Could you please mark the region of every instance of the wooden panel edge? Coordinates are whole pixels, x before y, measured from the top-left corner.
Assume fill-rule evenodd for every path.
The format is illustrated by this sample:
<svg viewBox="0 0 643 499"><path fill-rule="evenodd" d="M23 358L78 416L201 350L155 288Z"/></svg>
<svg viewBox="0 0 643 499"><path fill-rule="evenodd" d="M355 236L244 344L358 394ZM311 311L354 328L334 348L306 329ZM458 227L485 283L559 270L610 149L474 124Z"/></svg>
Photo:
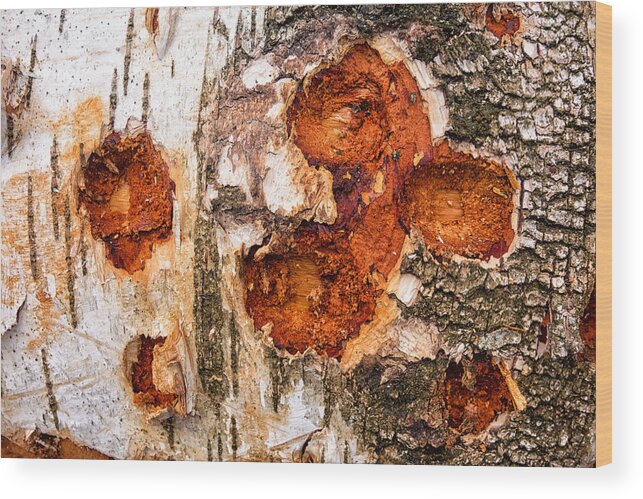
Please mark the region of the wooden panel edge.
<svg viewBox="0 0 643 499"><path fill-rule="evenodd" d="M611 341L612 329L612 143L612 6L596 2L596 9L596 200L597 235L596 292L596 304L597 308L596 323L596 467L612 463L612 345Z"/></svg>

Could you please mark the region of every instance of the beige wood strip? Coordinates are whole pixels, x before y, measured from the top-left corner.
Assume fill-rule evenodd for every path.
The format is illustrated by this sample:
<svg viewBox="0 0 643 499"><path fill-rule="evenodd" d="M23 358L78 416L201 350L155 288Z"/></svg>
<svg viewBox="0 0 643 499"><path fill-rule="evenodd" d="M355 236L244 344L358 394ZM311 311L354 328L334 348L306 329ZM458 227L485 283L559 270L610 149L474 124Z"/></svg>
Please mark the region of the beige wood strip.
<svg viewBox="0 0 643 499"><path fill-rule="evenodd" d="M612 152L611 148L612 126L612 109L611 105L612 93L612 8L608 4L596 3L596 48L597 152L597 270L596 302L597 306L596 331L596 363L597 375L596 398L596 465L601 466L612 462L612 349L611 338L612 316L612 228L611 224L612 196Z"/></svg>

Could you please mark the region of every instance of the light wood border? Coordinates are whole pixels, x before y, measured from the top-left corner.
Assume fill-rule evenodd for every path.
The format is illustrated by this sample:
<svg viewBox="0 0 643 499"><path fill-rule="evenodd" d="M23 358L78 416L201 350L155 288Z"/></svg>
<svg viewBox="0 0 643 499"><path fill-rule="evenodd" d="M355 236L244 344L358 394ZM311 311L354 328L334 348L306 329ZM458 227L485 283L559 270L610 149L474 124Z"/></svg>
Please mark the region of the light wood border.
<svg viewBox="0 0 643 499"><path fill-rule="evenodd" d="M597 225L596 304L597 308L596 321L596 465L601 466L612 462L612 349L611 338L612 316L612 153L611 145L612 129L612 7L606 4L596 3L596 157L596 209Z"/></svg>

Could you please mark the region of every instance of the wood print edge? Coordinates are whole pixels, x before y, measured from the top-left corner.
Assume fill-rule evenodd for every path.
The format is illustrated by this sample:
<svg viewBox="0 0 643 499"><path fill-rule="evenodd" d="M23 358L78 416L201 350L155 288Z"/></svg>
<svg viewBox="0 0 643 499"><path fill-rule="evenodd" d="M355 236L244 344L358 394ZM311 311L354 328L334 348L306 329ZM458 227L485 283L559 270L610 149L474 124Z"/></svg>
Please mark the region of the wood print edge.
<svg viewBox="0 0 643 499"><path fill-rule="evenodd" d="M612 229L611 225L612 213L612 153L611 149L612 119L611 97L612 93L612 76L611 72L612 60L612 9L609 4L596 3L596 137L597 223L597 255L596 288L597 292L596 385L596 467L612 463L612 346L611 341L612 329Z"/></svg>

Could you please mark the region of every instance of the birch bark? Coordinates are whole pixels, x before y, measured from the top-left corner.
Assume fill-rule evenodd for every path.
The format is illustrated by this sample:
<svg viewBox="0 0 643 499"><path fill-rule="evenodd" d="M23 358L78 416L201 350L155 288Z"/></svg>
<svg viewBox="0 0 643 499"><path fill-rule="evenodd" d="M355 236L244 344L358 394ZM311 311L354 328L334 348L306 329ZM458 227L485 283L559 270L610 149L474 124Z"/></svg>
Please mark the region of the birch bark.
<svg viewBox="0 0 643 499"><path fill-rule="evenodd" d="M595 261L594 8L592 3L533 3L504 6L490 14L487 6L453 5L271 8L210 8L7 11L2 12L3 116L2 169L2 440L34 447L33 433L69 440L113 458L541 465L589 466L594 462L594 364L583 337L583 320L593 290ZM457 257L439 262L411 232L374 320L348 343L340 361L311 351L293 356L274 347L268 332L256 329L245 307L243 264L251 249L293 231L303 221L332 224L338 215L329 171L311 166L286 131L286 112L301 81L322 67L337 63L350 47L363 41L376 50L386 64L403 63L416 80L435 144L445 140L454 150L507 166L518 181L512 224L517 236L505 256L486 261ZM174 182L172 236L156 245L143 270L130 274L107 259L104 241L95 238L77 192L90 156L112 132L130 133L143 127L148 131ZM154 349L153 372L157 389L178 396L170 408L136 404L131 374L143 337L167 339ZM454 407L461 403L465 412L483 403L474 395L485 379L512 400L484 429L454 427Z"/></svg>

